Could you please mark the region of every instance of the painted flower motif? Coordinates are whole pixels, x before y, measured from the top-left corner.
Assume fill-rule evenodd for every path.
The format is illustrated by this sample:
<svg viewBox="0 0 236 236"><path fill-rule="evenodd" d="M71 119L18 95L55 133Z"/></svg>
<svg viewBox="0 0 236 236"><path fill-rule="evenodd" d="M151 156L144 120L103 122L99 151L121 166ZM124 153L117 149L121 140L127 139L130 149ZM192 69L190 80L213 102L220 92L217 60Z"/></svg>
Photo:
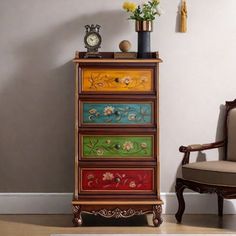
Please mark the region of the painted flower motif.
<svg viewBox="0 0 236 236"><path fill-rule="evenodd" d="M132 81L133 80L129 77L126 77L122 79L122 81L125 85L129 85Z"/></svg>
<svg viewBox="0 0 236 236"><path fill-rule="evenodd" d="M140 77L142 78L140 79L142 83L148 82L147 81L147 77L143 76L144 77Z"/></svg>
<svg viewBox="0 0 236 236"><path fill-rule="evenodd" d="M144 142L140 144L140 145L142 149L146 149L147 147L147 143Z"/></svg>
<svg viewBox="0 0 236 236"><path fill-rule="evenodd" d="M94 179L94 175L93 174L89 174L87 177L88 180Z"/></svg>
<svg viewBox="0 0 236 236"><path fill-rule="evenodd" d="M104 154L104 150L102 148L98 148L96 151L97 155L101 156L102 155Z"/></svg>
<svg viewBox="0 0 236 236"><path fill-rule="evenodd" d="M96 84L100 87L104 87L106 85L102 82L99 82Z"/></svg>
<svg viewBox="0 0 236 236"><path fill-rule="evenodd" d="M128 115L128 120L132 121L136 120L136 114L132 113Z"/></svg>
<svg viewBox="0 0 236 236"><path fill-rule="evenodd" d="M130 189L131 188L135 188L136 186L136 185L135 181L131 181L129 184Z"/></svg>
<svg viewBox="0 0 236 236"><path fill-rule="evenodd" d="M104 115L107 116L112 115L114 112L114 107L110 106L106 106L104 109Z"/></svg>
<svg viewBox="0 0 236 236"><path fill-rule="evenodd" d="M114 177L113 173L107 172L106 171L103 175L103 181L109 180L113 180L114 178Z"/></svg>
<svg viewBox="0 0 236 236"><path fill-rule="evenodd" d="M123 145L123 150L130 151L132 148L133 150L133 143L130 141L126 141Z"/></svg>
<svg viewBox="0 0 236 236"><path fill-rule="evenodd" d="M93 115L89 115L88 119L89 117L89 121L90 119L91 121L95 119L95 116Z"/></svg>
<svg viewBox="0 0 236 236"><path fill-rule="evenodd" d="M89 111L90 115L91 113L92 115L97 113L97 110L95 109L90 109Z"/></svg>
<svg viewBox="0 0 236 236"><path fill-rule="evenodd" d="M108 139L107 141L106 139L106 144L108 144L108 146L111 142L112 141Z"/></svg>

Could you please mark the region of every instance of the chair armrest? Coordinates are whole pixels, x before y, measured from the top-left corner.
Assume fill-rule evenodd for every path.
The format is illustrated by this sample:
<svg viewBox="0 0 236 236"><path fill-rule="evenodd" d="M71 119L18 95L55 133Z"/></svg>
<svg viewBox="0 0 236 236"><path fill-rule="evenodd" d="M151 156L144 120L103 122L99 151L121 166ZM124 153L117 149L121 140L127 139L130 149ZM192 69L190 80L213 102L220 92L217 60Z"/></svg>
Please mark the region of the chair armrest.
<svg viewBox="0 0 236 236"><path fill-rule="evenodd" d="M190 151L191 152L202 151L204 150L217 148L222 147L225 145L225 141L219 141L219 142L204 144L194 144L186 146L180 146L179 151L183 153L185 153L182 161L182 165L188 164L189 162Z"/></svg>
<svg viewBox="0 0 236 236"><path fill-rule="evenodd" d="M219 142L204 144L194 144L186 146L180 146L179 151L184 153L189 152L200 151L204 150L217 148L222 147L225 145L225 141L219 141Z"/></svg>

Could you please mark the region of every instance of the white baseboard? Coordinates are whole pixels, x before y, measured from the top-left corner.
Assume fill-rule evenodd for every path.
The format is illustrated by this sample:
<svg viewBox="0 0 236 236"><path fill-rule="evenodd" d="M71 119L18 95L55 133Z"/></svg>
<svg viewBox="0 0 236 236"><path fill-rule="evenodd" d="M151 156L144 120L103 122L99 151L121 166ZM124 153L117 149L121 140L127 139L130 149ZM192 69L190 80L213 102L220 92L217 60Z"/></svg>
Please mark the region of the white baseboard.
<svg viewBox="0 0 236 236"><path fill-rule="evenodd" d="M66 214L72 212L71 203L72 197L72 193L0 193L0 214Z"/></svg>
<svg viewBox="0 0 236 236"><path fill-rule="evenodd" d="M69 214L72 212L71 207L72 193L0 193L0 214ZM205 194L191 193L185 193L184 196L186 204L186 208L185 213L190 214L217 214L217 200L216 195ZM176 197L175 193L161 193L161 197L164 202L163 209L163 214L175 214L178 206ZM224 214L236 214L236 200L224 200Z"/></svg>
<svg viewBox="0 0 236 236"><path fill-rule="evenodd" d="M190 193L184 193L185 205L185 213L188 214L216 214L218 211L217 195L215 194L203 194L188 192ZM178 202L175 193L161 193L161 197L164 202L163 209L163 213L166 214L175 214L178 208ZM234 200L224 200L224 214L236 214L236 199Z"/></svg>

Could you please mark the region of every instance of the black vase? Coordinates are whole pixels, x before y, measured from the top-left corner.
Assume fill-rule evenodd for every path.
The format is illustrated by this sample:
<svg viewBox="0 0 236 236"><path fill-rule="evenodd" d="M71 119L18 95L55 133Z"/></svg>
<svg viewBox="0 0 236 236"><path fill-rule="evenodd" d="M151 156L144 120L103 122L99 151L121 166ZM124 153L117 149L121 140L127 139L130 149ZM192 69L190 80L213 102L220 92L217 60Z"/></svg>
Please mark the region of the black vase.
<svg viewBox="0 0 236 236"><path fill-rule="evenodd" d="M151 34L153 26L152 21L136 21L136 31L138 34L138 58L151 58Z"/></svg>

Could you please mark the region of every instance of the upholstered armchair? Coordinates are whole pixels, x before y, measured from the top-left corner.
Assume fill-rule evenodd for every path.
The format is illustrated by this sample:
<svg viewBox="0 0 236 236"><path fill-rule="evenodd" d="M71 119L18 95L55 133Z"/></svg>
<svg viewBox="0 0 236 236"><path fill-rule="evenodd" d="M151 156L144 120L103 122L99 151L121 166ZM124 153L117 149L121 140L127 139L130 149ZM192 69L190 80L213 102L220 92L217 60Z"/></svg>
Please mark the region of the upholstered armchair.
<svg viewBox="0 0 236 236"><path fill-rule="evenodd" d="M207 144L198 144L186 146L181 146L179 151L185 154L182 161L182 178L176 178L176 192L178 200L179 206L178 210L175 216L178 222L180 223L185 209L185 203L184 199L183 194L184 189L187 188L200 193L216 193L218 197L218 215L221 216L223 215L223 204L224 198L229 199L236 198L236 100L230 102L226 102L226 108L224 130L224 139L218 142ZM224 156L223 160L215 161L211 161L195 162L189 163L190 155L191 152L196 152L216 148L224 148Z"/></svg>

